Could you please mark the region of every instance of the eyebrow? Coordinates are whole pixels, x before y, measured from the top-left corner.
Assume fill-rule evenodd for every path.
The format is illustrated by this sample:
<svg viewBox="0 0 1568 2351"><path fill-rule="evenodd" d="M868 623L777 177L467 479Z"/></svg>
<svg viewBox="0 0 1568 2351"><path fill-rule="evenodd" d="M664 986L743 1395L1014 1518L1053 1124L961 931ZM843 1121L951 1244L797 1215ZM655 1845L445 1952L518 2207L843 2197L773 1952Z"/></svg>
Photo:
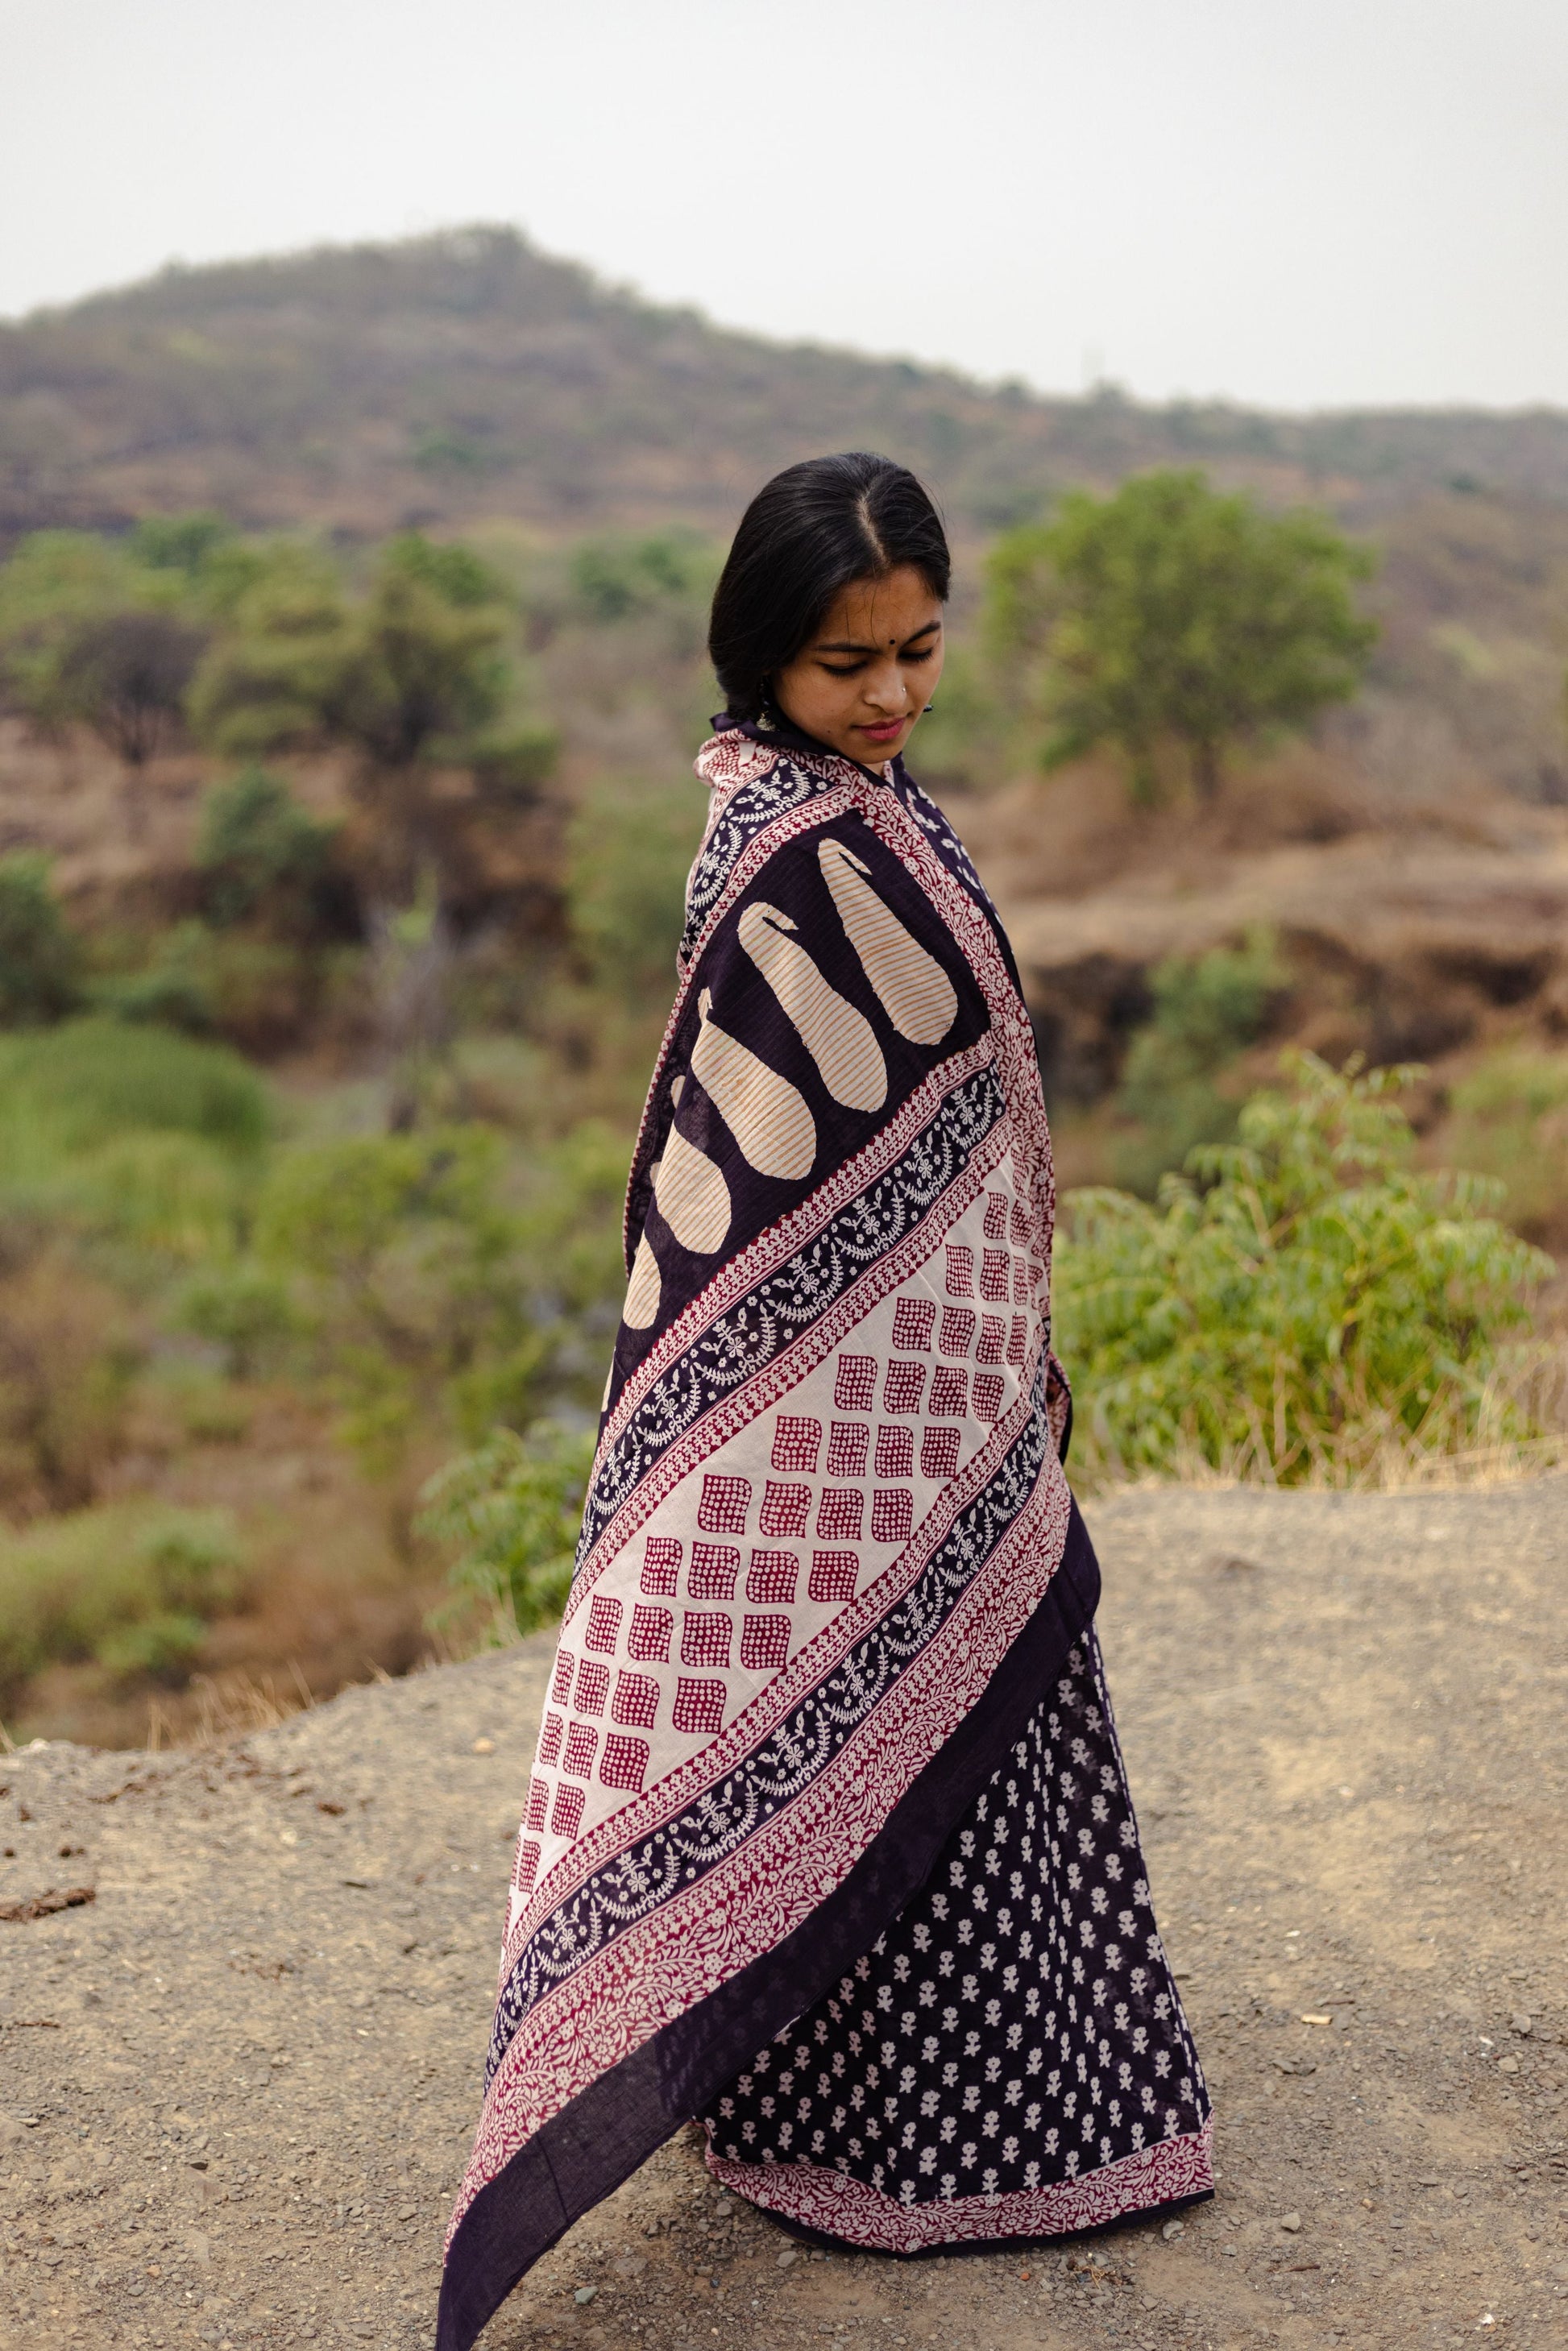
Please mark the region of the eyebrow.
<svg viewBox="0 0 1568 2351"><path fill-rule="evenodd" d="M817 653L852 653L874 652L879 648L876 643L833 642L815 643L810 650ZM939 617L925 624L902 642L905 646L913 644L942 625Z"/></svg>

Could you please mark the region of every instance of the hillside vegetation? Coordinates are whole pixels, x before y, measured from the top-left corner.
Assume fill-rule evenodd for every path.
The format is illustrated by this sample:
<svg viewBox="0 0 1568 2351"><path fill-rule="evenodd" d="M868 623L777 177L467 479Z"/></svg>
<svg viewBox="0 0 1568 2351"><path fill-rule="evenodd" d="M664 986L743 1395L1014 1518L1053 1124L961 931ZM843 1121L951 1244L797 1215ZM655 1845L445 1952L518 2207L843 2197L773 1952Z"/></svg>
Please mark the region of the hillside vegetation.
<svg viewBox="0 0 1568 2351"><path fill-rule="evenodd" d="M1372 1483L1550 1458L1568 1418L1548 1250L1568 1248L1568 488L1561 418L1269 419L992 392L930 370L764 345L607 290L506 232L184 273L0 333L0 1722L110 1741L270 1719L302 1697L546 1618L557 1602L621 1288L617 1196L668 999L685 878L704 814L690 763L715 705L703 626L728 520L759 475L802 450L872 441L925 465L946 501L960 549L949 667L913 763L953 811L1009 921L1034 1017L1065 1190L1058 1321L1082 1398L1074 1473Z"/></svg>
<svg viewBox="0 0 1568 2351"><path fill-rule="evenodd" d="M1209 402L1145 408L1107 387L1083 400L1038 397L1017 384L989 390L956 372L810 346L782 346L714 327L693 309L655 307L535 247L511 228L477 227L409 241L200 268L172 267L152 281L0 327L0 530L8 536L61 522L115 528L147 512L211 505L251 524L314 520L364 534L496 513L577 527L688 519L723 529L758 475L821 447L887 446L931 475L958 530L968 537L1036 511L1042 491L1159 465L1200 463L1273 492L1378 511L1440 489L1533 503L1568 500L1568 414L1383 411L1281 418Z"/></svg>

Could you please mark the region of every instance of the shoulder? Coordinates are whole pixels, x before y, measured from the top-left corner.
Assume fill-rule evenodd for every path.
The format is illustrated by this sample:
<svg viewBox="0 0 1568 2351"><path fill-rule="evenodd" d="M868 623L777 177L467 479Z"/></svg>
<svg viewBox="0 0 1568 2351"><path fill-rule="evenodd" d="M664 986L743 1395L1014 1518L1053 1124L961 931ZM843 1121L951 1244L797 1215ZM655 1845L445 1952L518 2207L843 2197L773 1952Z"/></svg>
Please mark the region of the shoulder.
<svg viewBox="0 0 1568 2351"><path fill-rule="evenodd" d="M815 820L814 801L823 802L821 814L837 813L853 805L858 772L851 762L833 759L808 763L782 748L758 743L737 730L711 737L695 761L695 773L708 784L711 797L707 826L687 882L685 925L679 953L680 967L686 969L715 914L743 872L748 875L787 850Z"/></svg>

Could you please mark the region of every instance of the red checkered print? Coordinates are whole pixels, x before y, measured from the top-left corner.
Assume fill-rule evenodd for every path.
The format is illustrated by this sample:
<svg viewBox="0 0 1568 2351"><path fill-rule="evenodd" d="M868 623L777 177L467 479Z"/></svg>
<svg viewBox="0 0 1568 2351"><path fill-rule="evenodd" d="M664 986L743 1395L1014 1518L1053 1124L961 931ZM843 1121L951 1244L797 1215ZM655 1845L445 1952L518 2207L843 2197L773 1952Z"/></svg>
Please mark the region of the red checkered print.
<svg viewBox="0 0 1568 2351"><path fill-rule="evenodd" d="M598 1748L600 1734L591 1725L574 1719L568 1731L561 1768L570 1776L586 1779L591 1776L593 1761Z"/></svg>
<svg viewBox="0 0 1568 2351"><path fill-rule="evenodd" d="M677 1589L677 1581L683 1555L683 1543L675 1539L651 1537L645 1542L644 1560L641 1576L641 1591L651 1596L674 1596Z"/></svg>
<svg viewBox="0 0 1568 2351"><path fill-rule="evenodd" d="M537 1874L541 1853L540 1842L536 1838L524 1841L520 1846L514 1869L513 1883L519 1892L527 1893L532 1888ZM545 1825L543 1819L538 1824L541 1831Z"/></svg>
<svg viewBox="0 0 1568 2351"><path fill-rule="evenodd" d="M776 1423L771 1455L771 1467L778 1471L810 1475L816 1474L822 1433L821 1420L780 1414Z"/></svg>
<svg viewBox="0 0 1568 2351"><path fill-rule="evenodd" d="M857 1487L823 1487L819 1504L816 1530L819 1539L858 1541L861 1537L864 1500L863 1490Z"/></svg>
<svg viewBox="0 0 1568 2351"><path fill-rule="evenodd" d="M578 1673L576 1704L578 1713L589 1716L598 1716L603 1713L610 1685L610 1669L606 1665L585 1659Z"/></svg>
<svg viewBox="0 0 1568 2351"><path fill-rule="evenodd" d="M818 1603L836 1603L853 1599L859 1571L858 1555L852 1552L819 1550L815 1552L808 1583L809 1599Z"/></svg>
<svg viewBox="0 0 1568 2351"><path fill-rule="evenodd" d="M734 1620L727 1614L687 1610L683 1614L681 1663L695 1667L729 1667Z"/></svg>
<svg viewBox="0 0 1568 2351"><path fill-rule="evenodd" d="M1000 1316L986 1315L983 1320L977 1353L980 1364L1000 1364L1005 1358L1006 1324Z"/></svg>
<svg viewBox="0 0 1568 2351"><path fill-rule="evenodd" d="M558 1653L550 1693L550 1700L560 1707L570 1706L574 1659L571 1654L562 1650Z"/></svg>
<svg viewBox="0 0 1568 2351"><path fill-rule="evenodd" d="M1021 1314L1012 1317L1007 1350L1007 1361L1020 1369L1027 1359L1027 1318Z"/></svg>
<svg viewBox="0 0 1568 2351"><path fill-rule="evenodd" d="M649 1762L650 1750L647 1740L612 1733L606 1739L599 1776L601 1784L614 1790L641 1793Z"/></svg>
<svg viewBox="0 0 1568 2351"><path fill-rule="evenodd" d="M968 1374L967 1369L956 1365L939 1364L935 1371L928 1409L932 1417L952 1416L965 1417L968 1409Z"/></svg>
<svg viewBox="0 0 1568 2351"><path fill-rule="evenodd" d="M862 1422L848 1422L834 1420L831 1426L826 1474L832 1479L861 1478L864 1475L871 1434L869 1425Z"/></svg>
<svg viewBox="0 0 1568 2351"><path fill-rule="evenodd" d="M923 1434L921 1451L921 1475L935 1481L945 1481L956 1475L962 1439L957 1429L927 1427Z"/></svg>
<svg viewBox="0 0 1568 2351"><path fill-rule="evenodd" d="M884 1379L883 1401L883 1409L890 1413L915 1413L919 1411L928 1368L923 1364L893 1357L889 1362Z"/></svg>
<svg viewBox="0 0 1568 2351"><path fill-rule="evenodd" d="M741 1562L741 1553L736 1546L694 1541L687 1586L688 1596L697 1599L733 1599Z"/></svg>
<svg viewBox="0 0 1568 2351"><path fill-rule="evenodd" d="M1034 1283L1037 1278L1036 1270L1022 1256L1013 1259L1012 1272L1012 1302L1016 1305L1027 1305L1032 1296Z"/></svg>
<svg viewBox="0 0 1568 2351"><path fill-rule="evenodd" d="M939 1341L940 1353L950 1358L964 1358L968 1354L973 1340L977 1320L975 1312L970 1309L947 1306L944 1308Z"/></svg>
<svg viewBox="0 0 1568 2351"><path fill-rule="evenodd" d="M979 1289L982 1299L994 1302L1005 1302L1010 1298L1010 1280L1011 1260L1009 1252L1004 1249L988 1249L983 1253Z"/></svg>
<svg viewBox="0 0 1568 2351"><path fill-rule="evenodd" d="M988 1241L996 1242L1005 1239L1007 1233L1009 1205L1008 1197L1004 1193L987 1191L983 1226L984 1237Z"/></svg>
<svg viewBox="0 0 1568 2351"><path fill-rule="evenodd" d="M673 1711L673 1724L676 1731L687 1733L716 1733L722 1729L726 1697L726 1685L721 1681L682 1678L678 1679Z"/></svg>
<svg viewBox="0 0 1568 2351"><path fill-rule="evenodd" d="M668 1662L674 1625L673 1612L664 1608L638 1604L633 1607L627 1646L629 1656L638 1662Z"/></svg>
<svg viewBox="0 0 1568 2351"><path fill-rule="evenodd" d="M975 1289L975 1253L972 1248L963 1245L947 1245L946 1249L946 1288L949 1296L963 1298L972 1296Z"/></svg>
<svg viewBox="0 0 1568 2351"><path fill-rule="evenodd" d="M751 1493L751 1481L744 1477L710 1473L705 1474L697 1514L697 1527L707 1532L745 1533Z"/></svg>
<svg viewBox="0 0 1568 2351"><path fill-rule="evenodd" d="M530 1779L524 1825L530 1831L542 1832L547 1826L549 1789L549 1782L536 1776Z"/></svg>
<svg viewBox="0 0 1568 2351"><path fill-rule="evenodd" d="M874 1461L875 1475L878 1479L894 1479L909 1477L912 1473L914 1435L910 1427L884 1425L878 1426Z"/></svg>
<svg viewBox="0 0 1568 2351"><path fill-rule="evenodd" d="M872 1539L877 1542L902 1543L909 1541L913 1523L913 1494L907 1488L873 1489L872 1515Z"/></svg>
<svg viewBox="0 0 1568 2351"><path fill-rule="evenodd" d="M612 1710L612 1720L620 1725L651 1729L656 1721L660 1692L658 1682L652 1677L622 1670L618 1674Z"/></svg>
<svg viewBox="0 0 1568 2351"><path fill-rule="evenodd" d="M798 1555L789 1552L758 1549L753 1551L746 1585L746 1597L751 1602L790 1604L794 1603L800 1570Z"/></svg>
<svg viewBox="0 0 1568 2351"><path fill-rule="evenodd" d="M580 1826L586 1802L585 1791L561 1783L557 1788L549 1825L554 1835L570 1840L576 1836Z"/></svg>
<svg viewBox="0 0 1568 2351"><path fill-rule="evenodd" d="M744 1669L755 1671L780 1669L789 1663L790 1620L787 1615L747 1615L743 1621L739 1662Z"/></svg>
<svg viewBox="0 0 1568 2351"><path fill-rule="evenodd" d="M1025 1249L1031 1239L1030 1219L1022 1203L1014 1200L1011 1209L1011 1238L1015 1246Z"/></svg>
<svg viewBox="0 0 1568 2351"><path fill-rule="evenodd" d="M988 1373L976 1373L974 1384L973 1414L977 1420L993 1424L1000 1416L1006 1383L1001 1375Z"/></svg>
<svg viewBox="0 0 1568 2351"><path fill-rule="evenodd" d="M803 1537L807 1531L811 1493L810 1486L781 1483L769 1479L767 1483L759 1517L759 1531L767 1537Z"/></svg>
<svg viewBox="0 0 1568 2351"><path fill-rule="evenodd" d="M538 1750L539 1761L546 1765L553 1765L559 1761L564 1727L563 1718L558 1713L547 1712L542 1729Z"/></svg>
<svg viewBox="0 0 1568 2351"><path fill-rule="evenodd" d="M876 1365L875 1357L845 1353L837 1358L834 1400L836 1409L845 1414L869 1412L873 1406Z"/></svg>
<svg viewBox="0 0 1568 2351"><path fill-rule="evenodd" d="M585 1647L601 1654L612 1655L615 1651L623 1606L620 1600L601 1594L593 1596L590 1604L588 1629L584 1637Z"/></svg>
<svg viewBox="0 0 1568 2351"><path fill-rule="evenodd" d="M893 1340L894 1346L913 1351L929 1351L936 1305L930 1299L899 1297L895 1301Z"/></svg>

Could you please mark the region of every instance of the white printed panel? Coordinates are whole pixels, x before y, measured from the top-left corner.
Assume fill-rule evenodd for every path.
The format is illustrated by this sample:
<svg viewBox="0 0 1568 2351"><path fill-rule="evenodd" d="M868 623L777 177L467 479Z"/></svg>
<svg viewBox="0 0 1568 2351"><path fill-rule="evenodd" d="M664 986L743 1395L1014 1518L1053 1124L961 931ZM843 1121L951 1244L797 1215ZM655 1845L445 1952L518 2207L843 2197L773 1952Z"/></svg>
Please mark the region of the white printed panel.
<svg viewBox="0 0 1568 2351"><path fill-rule="evenodd" d="M557 1656L518 1852L513 1913L570 1844L669 1773L734 1720L801 1650L903 1552L925 1517L1018 1398L1020 1377L1039 1343L1044 1270L1020 1243L1030 1224L1014 1204L1009 1159L902 1290L880 1301L845 1342L773 1408L716 1451L669 1493L619 1557L607 1565Z"/></svg>

